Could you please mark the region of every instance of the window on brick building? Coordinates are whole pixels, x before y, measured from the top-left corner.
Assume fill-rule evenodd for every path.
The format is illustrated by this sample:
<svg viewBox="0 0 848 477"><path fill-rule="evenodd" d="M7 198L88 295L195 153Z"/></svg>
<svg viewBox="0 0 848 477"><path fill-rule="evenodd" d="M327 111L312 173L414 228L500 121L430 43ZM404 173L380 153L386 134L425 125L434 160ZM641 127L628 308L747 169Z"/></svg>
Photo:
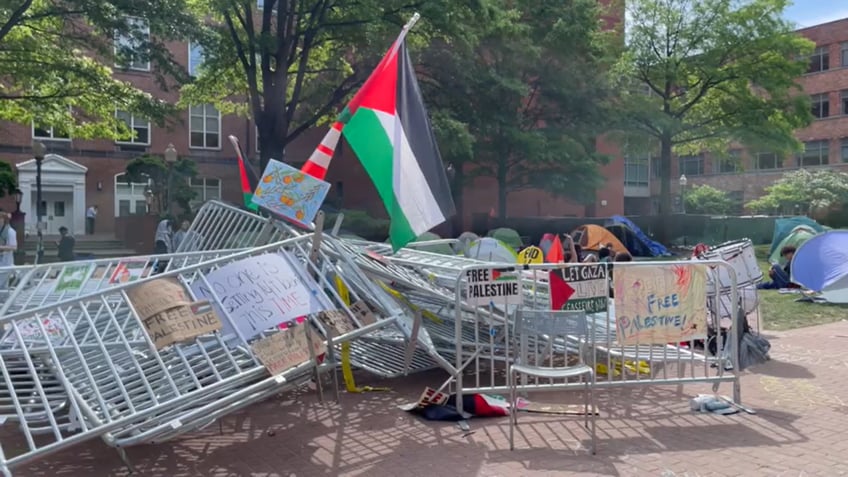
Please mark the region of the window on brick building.
<svg viewBox="0 0 848 477"><path fill-rule="evenodd" d="M844 67L848 67L848 42L846 42L841 44L841 65Z"/></svg>
<svg viewBox="0 0 848 477"><path fill-rule="evenodd" d="M624 159L625 168L624 181L624 186L645 187L649 186L650 165L650 155L626 155Z"/></svg>
<svg viewBox="0 0 848 477"><path fill-rule="evenodd" d="M127 177L125 173L118 173L114 179L114 195L115 205L114 209L116 217L122 217L134 215L143 215L147 213L147 199L146 190L152 186L152 181L132 183L127 181Z"/></svg>
<svg viewBox="0 0 848 477"><path fill-rule="evenodd" d="M129 18L128 23L129 31L123 32L115 32L114 39L114 46L116 58L116 66L132 70L143 71L150 71L149 53L145 47L149 40L150 30L147 20L140 18Z"/></svg>
<svg viewBox="0 0 848 477"><path fill-rule="evenodd" d="M34 139L60 141L70 141L70 134L61 128L43 125L39 125L33 122L32 127L32 138Z"/></svg>
<svg viewBox="0 0 848 477"><path fill-rule="evenodd" d="M736 173L742 171L742 155L740 150L731 150L729 153L729 157L717 158L717 165L714 172L721 174Z"/></svg>
<svg viewBox="0 0 848 477"><path fill-rule="evenodd" d="M811 73L829 70L829 50L828 46L822 46L816 48L810 58L810 65L809 63L808 73Z"/></svg>
<svg viewBox="0 0 848 477"><path fill-rule="evenodd" d="M783 162L782 158L773 152L759 152L756 154L755 167L758 170L762 170L779 169L783 167Z"/></svg>
<svg viewBox="0 0 848 477"><path fill-rule="evenodd" d="M826 139L821 141L813 141L805 142L804 145L805 149L798 157L798 166L803 167L816 166L828 164L829 143Z"/></svg>
<svg viewBox="0 0 848 477"><path fill-rule="evenodd" d="M189 113L190 133L190 147L202 149L220 149L221 145L220 139L221 133L221 114L212 104L197 106L192 106Z"/></svg>
<svg viewBox="0 0 848 477"><path fill-rule="evenodd" d="M197 70L199 66L203 63L204 59L204 52L202 46L194 42L190 42L189 46L188 69L189 75L193 77L197 75Z"/></svg>
<svg viewBox="0 0 848 477"><path fill-rule="evenodd" d="M841 112L841 114L846 115L848 115L848 90L844 90L840 92Z"/></svg>
<svg viewBox="0 0 848 477"><path fill-rule="evenodd" d="M211 200L221 200L221 181L216 178L195 177L189 179L189 183L191 190L195 192L194 197L190 203L192 209L198 209L204 202Z"/></svg>
<svg viewBox="0 0 848 477"><path fill-rule="evenodd" d="M843 138L841 141L841 158L843 163L848 163L848 138Z"/></svg>
<svg viewBox="0 0 848 477"><path fill-rule="evenodd" d="M827 118L829 115L829 99L828 94L817 94L811 96L811 109L813 116L820 119L823 118Z"/></svg>
<svg viewBox="0 0 848 477"><path fill-rule="evenodd" d="M120 110L116 112L116 118L122 121L133 135L132 137L119 139L121 140L115 141L120 144L150 145L150 121L128 112Z"/></svg>
<svg viewBox="0 0 848 477"><path fill-rule="evenodd" d="M696 176L704 174L704 159L702 155L698 155L694 156L681 156L678 158L679 166L679 175Z"/></svg>

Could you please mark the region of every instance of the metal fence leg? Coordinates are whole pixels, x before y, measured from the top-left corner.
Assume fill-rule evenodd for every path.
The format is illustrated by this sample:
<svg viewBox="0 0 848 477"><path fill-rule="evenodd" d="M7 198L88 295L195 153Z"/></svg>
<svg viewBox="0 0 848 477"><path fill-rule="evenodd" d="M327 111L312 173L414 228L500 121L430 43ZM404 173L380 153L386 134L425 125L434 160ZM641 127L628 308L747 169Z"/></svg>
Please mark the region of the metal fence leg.
<svg viewBox="0 0 848 477"><path fill-rule="evenodd" d="M125 448L117 447L116 451L123 462L131 474L132 473L136 473L136 470L132 464L129 458Z"/></svg>

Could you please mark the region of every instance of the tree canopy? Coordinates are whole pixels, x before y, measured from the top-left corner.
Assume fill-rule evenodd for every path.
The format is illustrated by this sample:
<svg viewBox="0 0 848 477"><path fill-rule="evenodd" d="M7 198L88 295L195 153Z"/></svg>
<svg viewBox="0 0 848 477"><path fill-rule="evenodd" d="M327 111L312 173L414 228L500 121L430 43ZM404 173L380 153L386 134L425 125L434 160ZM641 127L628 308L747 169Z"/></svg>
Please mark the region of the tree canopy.
<svg viewBox="0 0 848 477"><path fill-rule="evenodd" d="M612 35L601 32L600 11L596 0L571 0L559 2L520 1L501 4L504 8L497 19L484 26L478 35L479 43L463 50L450 43L434 42L423 56L422 74L429 101L435 106L434 120L446 160L452 163L458 176L456 187L476 177L491 177L497 180L499 216L506 216L506 204L510 193L530 188L539 188L578 200L593 200L596 187L603 182L598 168L607 159L595 151L595 139L608 125L610 86L606 78Z"/></svg>
<svg viewBox="0 0 848 477"><path fill-rule="evenodd" d="M766 189L766 194L758 199L750 202L745 206L756 212L767 213L798 213L813 214L848 205L848 173L840 172L827 169L821 169L813 171L806 169L800 169L783 174L784 176Z"/></svg>
<svg viewBox="0 0 848 477"><path fill-rule="evenodd" d="M152 155L145 155L132 160L127 164L125 178L128 183L150 183L150 190L152 197L151 207L155 209L160 216L171 216L175 211L173 205L178 206L182 213L186 215L191 214L191 202L195 197L195 192L191 189L189 180L197 175L196 163L190 159L178 158L173 164L169 164L162 156Z"/></svg>
<svg viewBox="0 0 848 477"><path fill-rule="evenodd" d="M728 193L724 191L705 184L693 186L691 190L687 190L684 196L685 208L685 212L693 214L718 215L724 215L732 213L740 205L730 197Z"/></svg>
<svg viewBox="0 0 848 477"><path fill-rule="evenodd" d="M793 26L781 16L789 0L631 0L627 2L628 11L627 46L618 67L622 91L623 130L629 132L629 143L643 142L648 147L659 147L661 192L660 197L660 215L671 214L671 164L673 153L682 154L706 151L725 151L732 142L780 151L800 148L793 131L809 124L811 117L808 98L801 92L796 79L804 73L808 63L804 57L812 51L814 44L793 32Z"/></svg>
<svg viewBox="0 0 848 477"><path fill-rule="evenodd" d="M419 11L425 20L419 23L407 39L414 44L425 45L433 38L449 38L452 43L461 42L478 22L484 22L489 12L488 0L408 2L404 0L363 0L353 3L325 0L192 0L195 11L210 18L206 32L195 40L203 46L204 62L194 82L183 89L183 102L191 103L213 102L221 111L247 114L254 120L258 133L258 142L263 167L271 157L283 161L286 146L305 131L335 115L345 99L366 78L413 12Z"/></svg>
<svg viewBox="0 0 848 477"><path fill-rule="evenodd" d="M4 197L6 195L13 194L17 187L17 180L11 165L10 162L0 161L0 197Z"/></svg>
<svg viewBox="0 0 848 477"><path fill-rule="evenodd" d="M54 128L54 133L80 138L97 137L125 138L132 132L115 119L115 109L132 112L162 124L174 108L113 75L112 64L148 63L160 86L166 89L185 77L184 68L176 64L168 48L168 41L180 39L194 30L198 22L182 0L153 0L141 2L130 0L23 0L0 4L0 119L26 124L34 121L39 127ZM123 40L117 42L117 33Z"/></svg>

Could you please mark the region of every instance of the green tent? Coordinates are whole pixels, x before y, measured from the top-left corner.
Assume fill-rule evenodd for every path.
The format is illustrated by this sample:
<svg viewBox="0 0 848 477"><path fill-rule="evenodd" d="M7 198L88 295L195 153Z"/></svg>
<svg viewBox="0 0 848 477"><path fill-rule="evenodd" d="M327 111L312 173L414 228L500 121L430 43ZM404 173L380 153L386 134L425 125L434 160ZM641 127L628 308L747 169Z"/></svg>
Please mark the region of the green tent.
<svg viewBox="0 0 848 477"><path fill-rule="evenodd" d="M523 244L520 236L516 230L508 228L499 228L488 231L488 237L494 238L502 242L515 250L522 249Z"/></svg>
<svg viewBox="0 0 848 477"><path fill-rule="evenodd" d="M777 245L769 257L769 261L772 263L776 263L783 264L783 260L780 255L780 251L783 247L791 245L797 248L810 239L820 233L812 227L805 225L798 225L791 230Z"/></svg>

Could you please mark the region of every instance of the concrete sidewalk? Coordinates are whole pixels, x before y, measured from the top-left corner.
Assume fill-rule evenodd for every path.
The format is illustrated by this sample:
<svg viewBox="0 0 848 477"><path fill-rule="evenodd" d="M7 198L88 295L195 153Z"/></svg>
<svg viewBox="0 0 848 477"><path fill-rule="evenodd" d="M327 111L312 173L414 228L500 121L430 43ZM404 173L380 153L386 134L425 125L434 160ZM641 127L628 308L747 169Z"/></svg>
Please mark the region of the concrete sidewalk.
<svg viewBox="0 0 848 477"><path fill-rule="evenodd" d="M445 376L436 372L380 383L394 389L391 393L343 394L341 404L318 404L313 393L280 396L223 419L222 434L218 424L182 440L163 445L129 448L128 453L139 475L148 476L505 476L559 476L574 475L692 477L697 476L825 476L848 475L848 406L848 322L787 332L764 334L772 343L772 361L744 373L743 402L759 411L757 415L739 414L727 416L693 414L689 409L689 398L709 388L696 386L643 389L599 393L598 454L591 457L584 448L588 438L582 427L582 417L522 414L514 451L509 451L507 418L482 419L470 422L473 432L465 437L455 424L426 422L397 409L397 405L415 400L425 386L439 385ZM120 476L129 474L114 450L95 440L16 471L17 476ZM579 400L580 396L540 395L540 401ZM720 391L731 394L727 385Z"/></svg>

